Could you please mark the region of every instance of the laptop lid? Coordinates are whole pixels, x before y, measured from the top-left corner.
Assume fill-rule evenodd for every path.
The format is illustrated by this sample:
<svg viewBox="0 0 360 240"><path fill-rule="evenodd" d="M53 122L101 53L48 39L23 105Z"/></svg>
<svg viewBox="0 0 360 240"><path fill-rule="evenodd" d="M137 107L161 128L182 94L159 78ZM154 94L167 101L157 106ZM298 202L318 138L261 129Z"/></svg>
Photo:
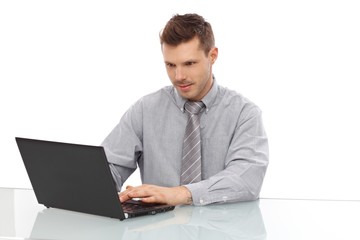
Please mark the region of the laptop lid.
<svg viewBox="0 0 360 240"><path fill-rule="evenodd" d="M110 170L103 146L93 146L32 139L16 137L16 141L31 183L35 193L38 203L51 207L116 218L122 220L128 217L134 217L142 215L151 214L173 210L174 206L165 206L159 209L158 205L153 209L141 210L134 213L130 211L124 214Z"/></svg>

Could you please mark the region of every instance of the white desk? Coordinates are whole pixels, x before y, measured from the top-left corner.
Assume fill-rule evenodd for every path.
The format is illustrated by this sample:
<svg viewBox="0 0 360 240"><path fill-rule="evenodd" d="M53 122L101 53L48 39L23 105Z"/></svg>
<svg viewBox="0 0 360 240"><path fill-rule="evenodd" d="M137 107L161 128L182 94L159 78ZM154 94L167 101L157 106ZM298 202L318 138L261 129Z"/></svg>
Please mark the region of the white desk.
<svg viewBox="0 0 360 240"><path fill-rule="evenodd" d="M43 206L38 204L32 190L0 188L0 239L92 239L140 239L155 240L168 239L183 240L192 239L196 240L227 239L265 239L269 240L302 239L325 239L329 240L336 239L360 239L360 201L327 201L260 199L259 201L196 207L190 206L176 207L174 211L158 214L154 216L147 216L121 221L109 218L57 209L47 209Z"/></svg>

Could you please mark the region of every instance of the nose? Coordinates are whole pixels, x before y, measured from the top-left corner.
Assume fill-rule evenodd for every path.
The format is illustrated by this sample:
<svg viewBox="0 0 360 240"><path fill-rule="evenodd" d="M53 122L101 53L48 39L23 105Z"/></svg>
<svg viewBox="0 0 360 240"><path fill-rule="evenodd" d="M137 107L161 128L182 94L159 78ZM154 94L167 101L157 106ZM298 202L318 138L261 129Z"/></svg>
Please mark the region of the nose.
<svg viewBox="0 0 360 240"><path fill-rule="evenodd" d="M176 67L175 72L175 79L178 81L185 79L185 77L184 70L180 67Z"/></svg>

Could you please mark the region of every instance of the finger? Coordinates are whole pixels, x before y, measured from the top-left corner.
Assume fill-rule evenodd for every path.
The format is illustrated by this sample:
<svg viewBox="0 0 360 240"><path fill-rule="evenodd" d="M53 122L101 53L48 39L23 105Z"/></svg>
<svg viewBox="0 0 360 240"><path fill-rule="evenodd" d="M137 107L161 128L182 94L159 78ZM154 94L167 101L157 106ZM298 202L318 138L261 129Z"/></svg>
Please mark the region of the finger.
<svg viewBox="0 0 360 240"><path fill-rule="evenodd" d="M124 202L130 199L132 199L127 195L129 194L121 194L123 195L119 195L119 198L120 202Z"/></svg>
<svg viewBox="0 0 360 240"><path fill-rule="evenodd" d="M159 202L155 196L151 196L147 197L144 197L140 200L146 203L161 203L163 202Z"/></svg>
<svg viewBox="0 0 360 240"><path fill-rule="evenodd" d="M148 203L165 203L165 199L162 196L158 191L154 191L153 189L148 189L142 189L138 191L131 192L131 195L129 195L133 198L136 197L141 198L142 201Z"/></svg>
<svg viewBox="0 0 360 240"><path fill-rule="evenodd" d="M132 198L128 196L130 195L128 195L131 190L129 189L130 190L126 190L122 192L118 193L119 198L121 202L124 202Z"/></svg>
<svg viewBox="0 0 360 240"><path fill-rule="evenodd" d="M132 189L128 194L129 197L133 198L142 199L152 197L147 201L152 202L157 202L159 197L160 197L158 189L150 186L144 185L137 187Z"/></svg>
<svg viewBox="0 0 360 240"><path fill-rule="evenodd" d="M125 191L124 191L119 194L119 198L121 202L124 202L134 198L141 199L141 197L145 194L141 187L137 187L127 186Z"/></svg>
<svg viewBox="0 0 360 240"><path fill-rule="evenodd" d="M130 185L128 185L128 187L127 185L125 189L127 189L119 193L120 196L128 194L128 192L135 188L136 187L134 187Z"/></svg>
<svg viewBox="0 0 360 240"><path fill-rule="evenodd" d="M118 194L120 202L122 202L126 201L127 194L123 193L125 192L122 192L118 193Z"/></svg>
<svg viewBox="0 0 360 240"><path fill-rule="evenodd" d="M123 191L117 194L120 196L127 195L129 191L130 190L127 190Z"/></svg>
<svg viewBox="0 0 360 240"><path fill-rule="evenodd" d="M147 190L137 188L136 190L135 188L131 190L126 194L131 198L141 198L150 196L152 194L149 194Z"/></svg>

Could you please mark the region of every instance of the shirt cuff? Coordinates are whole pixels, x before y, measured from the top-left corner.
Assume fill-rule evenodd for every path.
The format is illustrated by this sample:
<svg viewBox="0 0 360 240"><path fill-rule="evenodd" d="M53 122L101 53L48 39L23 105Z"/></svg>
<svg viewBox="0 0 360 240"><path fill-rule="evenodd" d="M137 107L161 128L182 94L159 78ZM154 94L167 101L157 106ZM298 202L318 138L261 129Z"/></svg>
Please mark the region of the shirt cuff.
<svg viewBox="0 0 360 240"><path fill-rule="evenodd" d="M206 190L208 189L204 181L192 184L184 185L187 189L188 188L192 195L192 197L193 205L198 206L210 204L211 202L208 191Z"/></svg>
<svg viewBox="0 0 360 240"><path fill-rule="evenodd" d="M192 197L193 205L198 206L202 206L215 203L221 203L242 201L246 201L253 200L251 197L247 196L245 192L238 192L219 190L215 193L212 191L214 190L209 187L207 180L192 184L184 185L184 187L188 188L192 195Z"/></svg>

